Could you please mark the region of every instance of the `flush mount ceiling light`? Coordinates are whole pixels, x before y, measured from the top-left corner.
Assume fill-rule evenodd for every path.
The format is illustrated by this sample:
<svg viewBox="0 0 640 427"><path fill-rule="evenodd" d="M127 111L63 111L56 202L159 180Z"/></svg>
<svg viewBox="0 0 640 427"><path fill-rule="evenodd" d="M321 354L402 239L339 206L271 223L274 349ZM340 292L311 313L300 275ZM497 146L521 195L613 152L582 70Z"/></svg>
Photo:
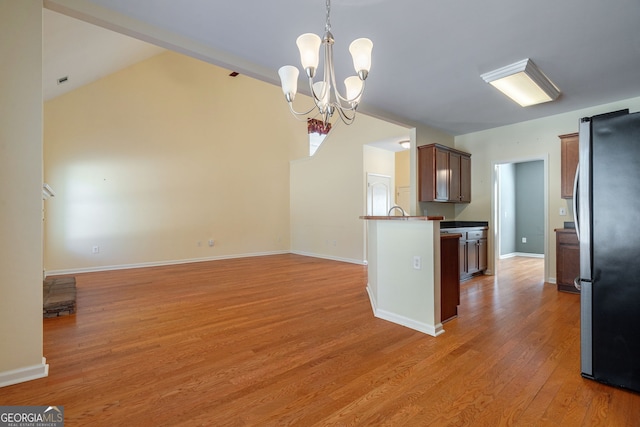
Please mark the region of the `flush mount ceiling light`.
<svg viewBox="0 0 640 427"><path fill-rule="evenodd" d="M492 85L523 107L556 100L561 92L529 58L518 62L481 75L484 80Z"/></svg>
<svg viewBox="0 0 640 427"><path fill-rule="evenodd" d="M360 38L352 42L349 48L356 74L344 80L346 96L343 96L338 92L335 77L333 57L333 49L334 39L331 32L330 15L330 0L326 0L326 18L325 31L323 39L315 34L307 33L299 36L296 42L300 52L302 67L308 76L310 91L315 104L309 111L301 113L296 112L293 108L292 103L296 94L299 71L296 67L289 65L281 67L278 72L281 80L282 89L291 111L295 116L306 116L317 108L317 112L322 118L325 124L331 116L337 111L344 124L351 124L355 118L355 113L364 90L364 82L367 77L371 64L371 54L373 43L368 38ZM313 80L318 67L321 45L324 45L324 69L323 79L317 82Z"/></svg>
<svg viewBox="0 0 640 427"><path fill-rule="evenodd" d="M403 140L398 142L401 147L406 150L410 148L410 140Z"/></svg>

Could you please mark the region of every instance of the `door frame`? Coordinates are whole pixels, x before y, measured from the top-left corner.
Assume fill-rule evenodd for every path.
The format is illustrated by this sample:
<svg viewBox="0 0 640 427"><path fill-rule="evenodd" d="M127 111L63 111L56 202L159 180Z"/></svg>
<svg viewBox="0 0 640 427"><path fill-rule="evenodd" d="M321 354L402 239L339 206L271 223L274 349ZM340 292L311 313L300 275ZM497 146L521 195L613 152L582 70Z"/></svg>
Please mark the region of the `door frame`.
<svg viewBox="0 0 640 427"><path fill-rule="evenodd" d="M548 177L549 173L549 154L546 153L541 155L497 161L492 161L492 176L491 207L491 216L494 225L493 230L493 274L499 275L498 267L500 256L500 229L501 225L500 220L500 209L499 202L500 186L498 170L499 165L515 163L523 163L543 160L543 169L544 215L544 274L543 281L549 282L550 261L549 234L549 200L549 181Z"/></svg>

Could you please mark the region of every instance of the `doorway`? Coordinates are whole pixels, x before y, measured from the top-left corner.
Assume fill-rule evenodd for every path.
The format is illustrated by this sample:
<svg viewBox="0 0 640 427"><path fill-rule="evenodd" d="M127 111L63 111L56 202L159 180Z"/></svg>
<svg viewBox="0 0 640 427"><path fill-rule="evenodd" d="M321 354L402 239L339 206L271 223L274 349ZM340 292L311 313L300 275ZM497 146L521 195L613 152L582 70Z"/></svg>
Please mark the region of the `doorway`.
<svg viewBox="0 0 640 427"><path fill-rule="evenodd" d="M501 263L497 260L513 257L544 258L544 280L547 280L549 268L547 256L548 240L548 178L548 157L533 158L517 159L494 164L493 172L492 215L494 219L494 255L496 275Z"/></svg>
<svg viewBox="0 0 640 427"><path fill-rule="evenodd" d="M374 216L386 216L391 206L391 176L369 173L367 175L367 215Z"/></svg>

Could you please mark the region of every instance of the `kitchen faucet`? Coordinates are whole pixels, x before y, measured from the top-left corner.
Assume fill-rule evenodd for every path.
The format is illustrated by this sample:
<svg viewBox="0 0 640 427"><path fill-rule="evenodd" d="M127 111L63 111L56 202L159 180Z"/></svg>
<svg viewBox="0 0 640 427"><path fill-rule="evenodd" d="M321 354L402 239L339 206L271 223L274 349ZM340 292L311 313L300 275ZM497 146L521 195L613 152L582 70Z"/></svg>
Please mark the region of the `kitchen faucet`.
<svg viewBox="0 0 640 427"><path fill-rule="evenodd" d="M388 216L391 216L391 212L396 209L398 209L401 211L402 215L403 216L407 216L406 213L402 207L397 205L395 205L391 207L388 212Z"/></svg>

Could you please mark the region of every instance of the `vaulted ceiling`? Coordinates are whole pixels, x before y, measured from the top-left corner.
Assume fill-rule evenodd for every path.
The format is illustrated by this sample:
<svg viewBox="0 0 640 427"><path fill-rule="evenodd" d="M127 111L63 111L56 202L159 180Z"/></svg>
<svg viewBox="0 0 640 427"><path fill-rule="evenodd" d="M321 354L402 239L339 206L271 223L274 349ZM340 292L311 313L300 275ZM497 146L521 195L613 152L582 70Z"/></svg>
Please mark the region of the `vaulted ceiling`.
<svg viewBox="0 0 640 427"><path fill-rule="evenodd" d="M338 81L353 73L347 47L354 38L367 37L374 41L373 59L361 110L408 124L422 123L454 135L458 135L575 110L614 101L640 96L640 0L483 0L332 0L331 5L332 32L335 36L336 72ZM204 0L45 0L45 7L157 44L163 48L180 49L180 40L204 47L207 54L194 56L278 85L277 69L284 64L300 65L295 39L304 32L324 33L325 0L224 1ZM98 34L78 36L63 25L48 32L45 11L45 80L45 87L64 75L82 82L83 75L97 76L108 71L108 64L132 49L132 58L158 53L157 48L124 38L119 47L109 48L111 42ZM523 108L507 98L481 79L480 74L530 57L563 92L557 101ZM62 60L64 50L82 54ZM174 42L157 34L172 34ZM287 108L282 98L273 101Z"/></svg>

